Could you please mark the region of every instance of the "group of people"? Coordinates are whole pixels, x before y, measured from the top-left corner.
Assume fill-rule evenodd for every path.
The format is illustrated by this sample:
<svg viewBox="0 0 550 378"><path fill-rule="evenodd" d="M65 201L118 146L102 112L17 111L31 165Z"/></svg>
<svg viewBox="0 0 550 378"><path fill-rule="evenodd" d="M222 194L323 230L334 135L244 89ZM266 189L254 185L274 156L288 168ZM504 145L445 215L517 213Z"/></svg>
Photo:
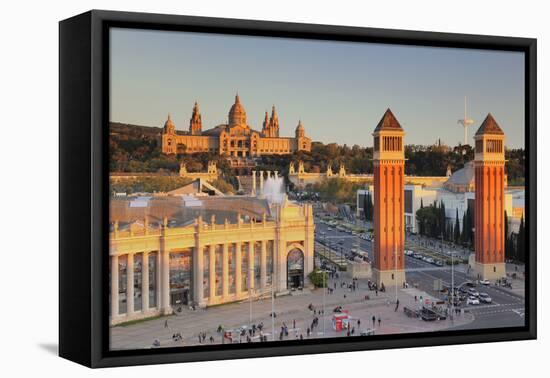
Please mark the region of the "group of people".
<svg viewBox="0 0 550 378"><path fill-rule="evenodd" d="M371 291L375 291L377 297L378 295L378 291L383 292L385 292L385 288L384 283L381 283L379 288L377 284L378 283L373 282L370 280L367 281L368 289Z"/></svg>

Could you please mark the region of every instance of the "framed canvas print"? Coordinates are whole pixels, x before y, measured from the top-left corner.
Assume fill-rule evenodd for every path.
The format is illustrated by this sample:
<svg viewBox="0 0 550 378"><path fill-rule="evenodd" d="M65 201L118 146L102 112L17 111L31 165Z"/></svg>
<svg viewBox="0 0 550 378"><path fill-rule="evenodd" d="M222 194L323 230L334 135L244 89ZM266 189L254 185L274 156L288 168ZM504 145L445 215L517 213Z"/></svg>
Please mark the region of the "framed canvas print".
<svg viewBox="0 0 550 378"><path fill-rule="evenodd" d="M60 356L93 367L146 364L528 339L536 338L536 40L530 39L102 11L92 11L60 22Z"/></svg>

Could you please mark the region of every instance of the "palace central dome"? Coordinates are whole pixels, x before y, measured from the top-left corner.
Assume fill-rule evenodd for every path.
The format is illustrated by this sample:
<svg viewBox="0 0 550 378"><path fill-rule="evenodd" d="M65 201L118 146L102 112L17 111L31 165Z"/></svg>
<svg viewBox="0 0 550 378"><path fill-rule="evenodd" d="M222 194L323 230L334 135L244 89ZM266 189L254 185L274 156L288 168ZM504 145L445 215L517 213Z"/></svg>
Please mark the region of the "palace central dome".
<svg viewBox="0 0 550 378"><path fill-rule="evenodd" d="M228 121L229 127L240 125L246 126L247 124L246 116L246 112L240 101L238 94L235 97L235 102L230 109L228 117Z"/></svg>

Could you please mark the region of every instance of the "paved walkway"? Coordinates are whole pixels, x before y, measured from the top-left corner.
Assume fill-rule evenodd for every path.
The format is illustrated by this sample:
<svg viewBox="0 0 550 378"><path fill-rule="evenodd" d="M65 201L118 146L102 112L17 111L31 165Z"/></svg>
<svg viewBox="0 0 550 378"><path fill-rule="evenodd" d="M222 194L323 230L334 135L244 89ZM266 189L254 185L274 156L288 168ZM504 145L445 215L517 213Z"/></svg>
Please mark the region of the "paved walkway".
<svg viewBox="0 0 550 378"><path fill-rule="evenodd" d="M284 322L290 330L289 335L283 338L287 340L302 337L307 338L307 329L311 324L314 317L319 317L318 325L312 332L310 337L339 337L346 336L346 332L335 331L332 327L333 308L341 306L350 313L354 330L354 336L359 335L360 331L374 328L376 334L385 334L436 331L456 326L465 325L474 319L471 315L465 314L450 320L428 322L407 317L403 311L403 306L417 309L420 305L419 297L428 298L428 294L415 289L398 289L399 308L395 312L395 291L389 287L385 293L379 293L377 297L375 292L366 290L367 285L365 280L359 280L359 289L353 292L341 287L341 281L350 282L344 278L340 280L329 279L329 288L335 288L333 294L325 296L325 316L317 314L323 307L323 289L317 289L307 294L279 297L275 299L275 340L279 339L281 327ZM111 349L129 349L149 348L155 339L159 339L162 347L199 344L199 333L205 332L207 345L212 335L215 343L223 343L222 334L215 331L220 324L227 330L250 325L250 302L244 301L239 303L235 303L193 311L186 309L176 315L154 319L126 326L111 327ZM272 340L271 299L252 301L252 323L257 324L263 321L265 334ZM171 339L174 333L181 333L183 340L175 342ZM315 314L307 308L310 303L315 307ZM373 315L376 320L373 326L372 319ZM366 300L364 295L369 295L370 299ZM325 331L323 335L323 321Z"/></svg>

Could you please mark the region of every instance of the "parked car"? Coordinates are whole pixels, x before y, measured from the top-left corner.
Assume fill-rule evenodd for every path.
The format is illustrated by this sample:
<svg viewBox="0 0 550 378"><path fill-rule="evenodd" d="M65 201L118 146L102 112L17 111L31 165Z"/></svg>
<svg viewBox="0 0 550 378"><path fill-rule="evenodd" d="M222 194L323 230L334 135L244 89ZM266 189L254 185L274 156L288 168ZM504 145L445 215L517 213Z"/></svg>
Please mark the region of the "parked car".
<svg viewBox="0 0 550 378"><path fill-rule="evenodd" d="M469 296L476 297L476 298L479 297L479 292L476 290L472 288L470 288L469 290L468 288L468 292L467 290Z"/></svg>
<svg viewBox="0 0 550 378"><path fill-rule="evenodd" d="M481 285L485 285L486 286L490 285L490 281L486 279L482 279L484 280L480 280L479 282Z"/></svg>
<svg viewBox="0 0 550 378"><path fill-rule="evenodd" d="M486 293L481 293L480 292L479 297L480 302L487 303L492 303L492 298Z"/></svg>
<svg viewBox="0 0 550 378"><path fill-rule="evenodd" d="M435 265L439 267L443 267L444 265L442 261L440 260L436 260L435 263Z"/></svg>
<svg viewBox="0 0 550 378"><path fill-rule="evenodd" d="M426 259L426 263L427 262L432 264L436 262L435 261L433 258L429 257Z"/></svg>
<svg viewBox="0 0 550 378"><path fill-rule="evenodd" d="M469 296L467 300L467 304L470 305L479 305L480 303L479 299L473 296Z"/></svg>
<svg viewBox="0 0 550 378"><path fill-rule="evenodd" d="M465 285L471 287L475 287L477 286L475 282L471 281L468 281L464 284L467 284Z"/></svg>

